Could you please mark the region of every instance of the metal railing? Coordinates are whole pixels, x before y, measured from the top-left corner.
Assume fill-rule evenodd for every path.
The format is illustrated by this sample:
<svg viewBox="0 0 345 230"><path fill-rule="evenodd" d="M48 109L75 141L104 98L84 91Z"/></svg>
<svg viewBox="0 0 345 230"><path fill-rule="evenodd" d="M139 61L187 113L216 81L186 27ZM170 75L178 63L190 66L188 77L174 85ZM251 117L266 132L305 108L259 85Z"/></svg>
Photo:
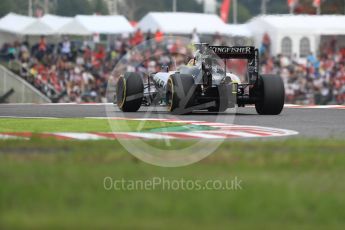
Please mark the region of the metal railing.
<svg viewBox="0 0 345 230"><path fill-rule="evenodd" d="M7 102L12 103L50 103L51 101L50 99L43 94L30 84L20 77L10 71L3 66L0 65L0 95L2 95L6 94L9 90L13 89L14 93L7 99Z"/></svg>

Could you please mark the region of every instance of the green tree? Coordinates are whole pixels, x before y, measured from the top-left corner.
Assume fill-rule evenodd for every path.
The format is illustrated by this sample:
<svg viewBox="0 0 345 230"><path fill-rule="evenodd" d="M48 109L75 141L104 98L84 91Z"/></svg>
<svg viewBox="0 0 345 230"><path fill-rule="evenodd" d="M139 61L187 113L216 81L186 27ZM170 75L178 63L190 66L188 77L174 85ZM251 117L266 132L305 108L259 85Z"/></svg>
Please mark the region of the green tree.
<svg viewBox="0 0 345 230"><path fill-rule="evenodd" d="M321 0L321 13L324 14L344 14L345 6L345 1L343 0ZM301 13L315 13L316 11L314 7L312 6L313 2L313 0L300 0L300 4L299 5Z"/></svg>
<svg viewBox="0 0 345 230"><path fill-rule="evenodd" d="M0 15L1 17L5 15L10 12L11 12L13 6L12 5L13 1L9 0L3 0L1 1L0 2Z"/></svg>
<svg viewBox="0 0 345 230"><path fill-rule="evenodd" d="M93 11L96 13L98 13L102 15L106 15L109 14L109 10L107 6L104 1L105 0L96 0L91 2L95 3L93 5Z"/></svg>
<svg viewBox="0 0 345 230"><path fill-rule="evenodd" d="M11 12L20 14L27 15L28 13L28 1L26 0L0 0L0 17L2 17Z"/></svg>
<svg viewBox="0 0 345 230"><path fill-rule="evenodd" d="M322 0L321 10L322 14L345 14L345 0ZM287 4L287 0L269 0L267 3L267 14L285 14L289 13L289 8ZM237 0L246 7L253 16L255 16L261 13L261 0ZM313 0L299 0L298 10L302 12L299 13L316 13L315 9L312 5Z"/></svg>
<svg viewBox="0 0 345 230"><path fill-rule="evenodd" d="M252 16L252 15L249 10L246 6L240 3L238 3L238 23L243 23L250 19ZM231 23L233 22L233 10L231 7L229 14L228 22Z"/></svg>
<svg viewBox="0 0 345 230"><path fill-rule="evenodd" d="M194 12L199 13L203 12L203 5L197 2L195 1L197 0L177 0L177 10L181 12ZM172 10L172 1L174 0L165 0L164 2L165 7L170 11Z"/></svg>
<svg viewBox="0 0 345 230"><path fill-rule="evenodd" d="M139 20L149 12L152 11L160 11L167 10L164 5L164 2L160 0L140 0L142 1L134 0L127 0L120 3L119 8L119 12L124 15L130 20Z"/></svg>
<svg viewBox="0 0 345 230"><path fill-rule="evenodd" d="M287 4L287 0L267 0L267 14L275 14L288 13L289 11L288 5ZM241 4L246 7L252 16L255 16L261 13L261 0L240 0Z"/></svg>
<svg viewBox="0 0 345 230"><path fill-rule="evenodd" d="M74 16L78 14L93 14L93 8L90 3L89 1L83 0L58 0L57 5L55 12L57 15L68 16Z"/></svg>
<svg viewBox="0 0 345 230"><path fill-rule="evenodd" d="M131 20L139 20L143 17L149 12L153 12L172 11L172 0L127 0L123 1L119 8L121 13ZM177 10L180 12L203 12L203 6L194 0L177 0Z"/></svg>

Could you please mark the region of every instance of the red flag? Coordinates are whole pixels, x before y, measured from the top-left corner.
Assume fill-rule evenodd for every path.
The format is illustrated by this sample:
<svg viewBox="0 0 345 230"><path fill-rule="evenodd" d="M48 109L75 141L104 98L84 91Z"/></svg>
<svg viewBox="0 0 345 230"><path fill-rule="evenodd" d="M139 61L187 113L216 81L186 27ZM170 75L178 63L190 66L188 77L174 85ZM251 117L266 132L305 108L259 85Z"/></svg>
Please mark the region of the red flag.
<svg viewBox="0 0 345 230"><path fill-rule="evenodd" d="M320 7L321 3L321 0L313 0L313 6L317 8Z"/></svg>
<svg viewBox="0 0 345 230"><path fill-rule="evenodd" d="M229 10L230 10L231 0L223 0L223 2L221 6L220 13L221 19L226 23L228 22Z"/></svg>
<svg viewBox="0 0 345 230"><path fill-rule="evenodd" d="M297 0L288 0L288 5L290 8L295 6L297 2Z"/></svg>

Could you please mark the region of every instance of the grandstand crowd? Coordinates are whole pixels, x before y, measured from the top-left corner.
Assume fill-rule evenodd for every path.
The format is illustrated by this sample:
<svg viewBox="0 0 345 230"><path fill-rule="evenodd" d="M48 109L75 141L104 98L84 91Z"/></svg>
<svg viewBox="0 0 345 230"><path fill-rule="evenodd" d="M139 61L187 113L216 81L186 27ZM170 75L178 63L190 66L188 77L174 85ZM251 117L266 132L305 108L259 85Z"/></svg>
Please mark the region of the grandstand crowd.
<svg viewBox="0 0 345 230"><path fill-rule="evenodd" d="M0 61L55 102L105 102L110 100L106 94L108 81L115 82L118 74L112 70L120 66L120 71L137 71L148 73L159 71L162 65L168 65L173 69L177 66L188 61L192 54L184 42L174 39L166 38L163 43L164 35L160 32L144 34L139 30L129 37L117 38L106 44L86 41L72 41L67 37L63 37L58 44L48 43L46 38L42 36L37 44L30 44L26 41L3 44L0 50ZM260 61L262 74L279 74L285 81L287 103L310 104L345 104L345 49L336 50L332 44L324 44L319 55L311 54L302 62L294 55L290 57L280 55L273 57L269 55L270 43L264 39L260 50L261 56ZM245 74L245 69L243 63L230 62L228 67L239 74ZM131 52L131 48L146 41L149 48L139 52ZM213 39L213 44L221 45L225 43L221 37L216 35ZM192 42L201 42L195 30L191 36Z"/></svg>
<svg viewBox="0 0 345 230"><path fill-rule="evenodd" d="M270 43L263 38L263 43L260 48L261 58L261 74L275 74L279 75L285 80L286 102L296 104L317 104L321 105L334 104L345 104L345 48L337 50L335 45L336 41L334 40L329 43L322 44L319 55L316 55L310 52L308 56L302 60L293 55L289 57L283 55L279 55L275 57L269 56Z"/></svg>

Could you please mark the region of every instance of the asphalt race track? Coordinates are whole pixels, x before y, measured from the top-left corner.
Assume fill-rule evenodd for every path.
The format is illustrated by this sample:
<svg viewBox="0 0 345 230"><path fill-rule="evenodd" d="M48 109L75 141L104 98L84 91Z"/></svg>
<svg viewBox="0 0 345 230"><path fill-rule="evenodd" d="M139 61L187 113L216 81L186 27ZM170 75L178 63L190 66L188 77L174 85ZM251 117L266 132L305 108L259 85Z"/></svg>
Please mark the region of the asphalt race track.
<svg viewBox="0 0 345 230"><path fill-rule="evenodd" d="M345 109L319 108L285 108L282 114L278 116L263 116L257 115L254 108L250 107L248 108L240 108L236 111L231 111L219 114L215 114L203 112L196 112L192 114L174 117L183 120L191 120L215 122L219 121L224 122L242 125L252 125L286 129L298 131L300 136L309 137L316 137L325 138L330 137L345 138ZM138 113L128 113L124 114L111 104L20 104L2 104L0 107L0 117L71 117L75 118L80 117L107 117L107 111L111 111L111 116L118 117L143 118L169 118L170 114L166 112L164 108L157 107L154 111L147 112L147 108L142 108Z"/></svg>

